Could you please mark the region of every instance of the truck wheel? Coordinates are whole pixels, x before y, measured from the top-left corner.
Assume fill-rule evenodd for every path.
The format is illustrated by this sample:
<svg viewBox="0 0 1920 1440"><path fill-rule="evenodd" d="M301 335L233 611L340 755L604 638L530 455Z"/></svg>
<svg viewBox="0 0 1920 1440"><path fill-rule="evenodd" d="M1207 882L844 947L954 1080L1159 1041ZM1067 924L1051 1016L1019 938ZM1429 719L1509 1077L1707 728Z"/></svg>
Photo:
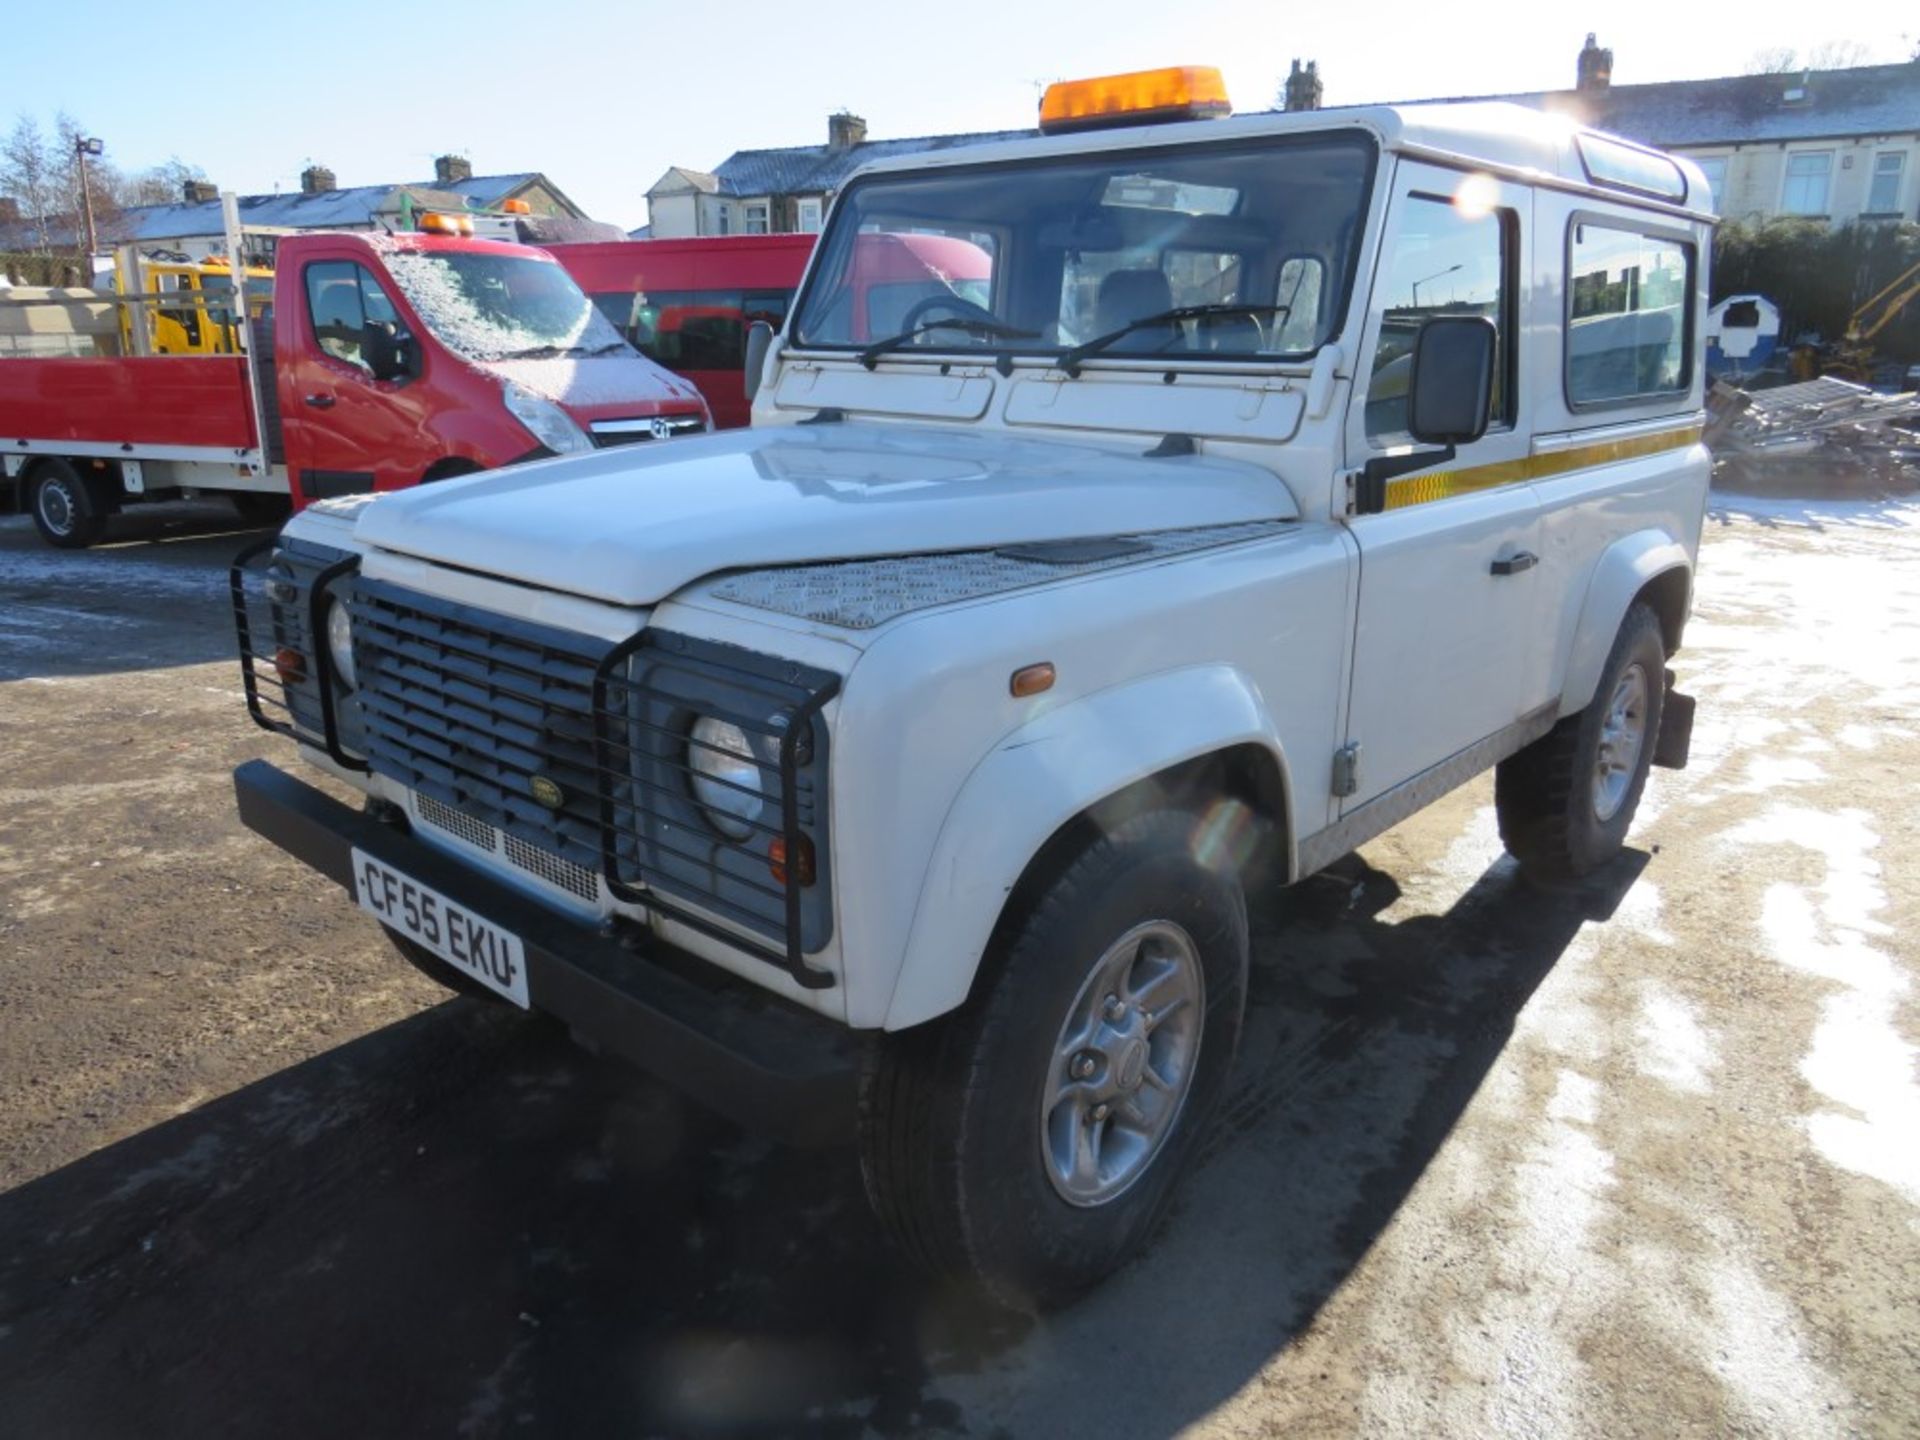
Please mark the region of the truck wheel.
<svg viewBox="0 0 1920 1440"><path fill-rule="evenodd" d="M1658 617L1646 604L1634 604L1623 621L1591 702L1582 711L1561 720L1548 734L1500 764L1496 772L1496 808L1502 842L1529 879L1552 882L1579 877L1610 861L1621 849L1641 797L1659 733L1665 693L1665 645Z"/></svg>
<svg viewBox="0 0 1920 1440"><path fill-rule="evenodd" d="M108 510L102 496L64 459L43 460L34 469L30 492L30 507L35 525L43 539L57 548L82 549L94 544L104 534Z"/></svg>
<svg viewBox="0 0 1920 1440"><path fill-rule="evenodd" d="M1005 1303L1035 1309L1063 1303L1122 1264L1145 1243L1224 1086L1242 1025L1248 958L1247 910L1238 876L1209 868L1194 857L1194 816L1162 810L1134 818L1095 838L1051 881L988 959L971 999L952 1016L879 1040L860 1087L860 1147L867 1193L883 1223L910 1258L937 1274L976 1281Z"/></svg>
<svg viewBox="0 0 1920 1440"><path fill-rule="evenodd" d="M431 980L460 995L503 1004L509 1003L504 997L462 973L456 968L395 930L383 925L383 932L401 957Z"/></svg>

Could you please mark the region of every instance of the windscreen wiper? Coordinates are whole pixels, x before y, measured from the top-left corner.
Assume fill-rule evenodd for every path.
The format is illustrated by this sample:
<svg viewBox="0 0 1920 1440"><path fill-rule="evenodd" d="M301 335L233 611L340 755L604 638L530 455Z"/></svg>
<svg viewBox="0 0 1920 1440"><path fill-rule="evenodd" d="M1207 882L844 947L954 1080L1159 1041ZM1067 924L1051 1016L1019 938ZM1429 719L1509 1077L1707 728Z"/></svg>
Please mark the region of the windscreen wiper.
<svg viewBox="0 0 1920 1440"><path fill-rule="evenodd" d="M1179 307L1131 321L1121 327L1091 339L1062 353L1056 364L1070 378L1078 378L1083 361L1127 336L1143 329L1194 319L1262 315L1290 315L1291 306L1281 304L1249 304L1226 302Z"/></svg>
<svg viewBox="0 0 1920 1440"><path fill-rule="evenodd" d="M929 320L900 333L871 344L859 353L858 358L865 368L873 371L880 357L904 346L919 335L938 329L957 329L969 334L1005 339L1033 339L1038 332L1021 330L995 320L956 316L947 318Z"/></svg>

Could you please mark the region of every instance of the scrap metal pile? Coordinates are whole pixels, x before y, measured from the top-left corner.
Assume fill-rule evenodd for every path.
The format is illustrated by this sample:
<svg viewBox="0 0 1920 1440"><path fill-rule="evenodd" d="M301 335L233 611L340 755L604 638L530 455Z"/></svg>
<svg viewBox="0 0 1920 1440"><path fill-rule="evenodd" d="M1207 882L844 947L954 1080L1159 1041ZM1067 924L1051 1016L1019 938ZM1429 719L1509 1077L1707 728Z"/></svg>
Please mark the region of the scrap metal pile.
<svg viewBox="0 0 1920 1440"><path fill-rule="evenodd" d="M1742 391L1721 381L1710 392L1705 440L1715 453L1717 480L1728 469L1750 478L1764 470L1760 462L1810 456L1860 478L1920 484L1920 393L1889 395L1830 376L1801 383L1757 391Z"/></svg>

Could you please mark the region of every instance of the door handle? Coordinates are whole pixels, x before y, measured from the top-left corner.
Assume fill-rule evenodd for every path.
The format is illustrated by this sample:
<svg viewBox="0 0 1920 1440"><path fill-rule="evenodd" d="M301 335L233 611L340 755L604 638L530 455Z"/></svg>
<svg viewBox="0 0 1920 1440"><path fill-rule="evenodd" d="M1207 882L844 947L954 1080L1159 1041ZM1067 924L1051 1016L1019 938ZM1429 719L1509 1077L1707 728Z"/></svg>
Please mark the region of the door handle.
<svg viewBox="0 0 1920 1440"><path fill-rule="evenodd" d="M322 409L332 408L336 402L336 397L323 393L305 395L304 403L310 407Z"/></svg>
<svg viewBox="0 0 1920 1440"><path fill-rule="evenodd" d="M1538 556L1528 551L1519 551L1511 556L1494 560L1491 565L1491 574L1495 576L1508 576L1522 573L1538 564Z"/></svg>

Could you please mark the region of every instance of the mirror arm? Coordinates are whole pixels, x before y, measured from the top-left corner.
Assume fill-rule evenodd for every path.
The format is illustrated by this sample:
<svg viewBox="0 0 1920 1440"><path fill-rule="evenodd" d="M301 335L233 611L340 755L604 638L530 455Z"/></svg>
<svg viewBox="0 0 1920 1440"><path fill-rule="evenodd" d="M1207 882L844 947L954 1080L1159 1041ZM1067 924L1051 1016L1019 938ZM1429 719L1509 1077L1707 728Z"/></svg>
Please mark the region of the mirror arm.
<svg viewBox="0 0 1920 1440"><path fill-rule="evenodd" d="M1388 482L1403 475L1449 462L1457 456L1456 447L1450 443L1436 449L1414 449L1399 453L1373 457L1364 464L1355 481L1355 514L1380 514L1386 507L1386 490Z"/></svg>

